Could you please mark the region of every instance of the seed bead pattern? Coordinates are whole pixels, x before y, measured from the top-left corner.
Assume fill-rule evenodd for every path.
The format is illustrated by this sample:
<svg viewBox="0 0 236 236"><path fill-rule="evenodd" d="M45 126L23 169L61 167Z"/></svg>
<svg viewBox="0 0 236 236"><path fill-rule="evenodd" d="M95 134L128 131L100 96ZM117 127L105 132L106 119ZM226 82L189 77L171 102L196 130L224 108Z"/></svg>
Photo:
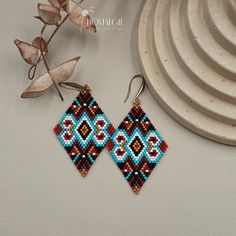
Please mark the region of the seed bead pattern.
<svg viewBox="0 0 236 236"><path fill-rule="evenodd" d="M133 107L129 113L122 122L111 138L107 145L108 148L114 160L122 172L124 176L129 183L134 193L138 194L143 185L157 164L163 156L166 151L168 147L167 143L163 139L159 133L155 128L151 122L138 103L133 106Z"/></svg>
<svg viewBox="0 0 236 236"><path fill-rule="evenodd" d="M78 96L71 105L61 119L54 129L54 131L58 138L82 176L86 176L89 170L93 164L100 153L106 145L114 131L114 127L112 126L110 122L96 102L89 91L82 91Z"/></svg>

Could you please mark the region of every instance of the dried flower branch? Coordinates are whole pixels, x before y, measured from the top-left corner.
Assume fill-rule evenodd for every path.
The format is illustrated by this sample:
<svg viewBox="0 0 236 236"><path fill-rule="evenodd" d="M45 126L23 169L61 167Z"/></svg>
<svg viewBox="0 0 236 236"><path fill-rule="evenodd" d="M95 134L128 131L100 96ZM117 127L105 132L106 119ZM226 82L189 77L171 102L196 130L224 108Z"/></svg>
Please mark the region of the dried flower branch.
<svg viewBox="0 0 236 236"><path fill-rule="evenodd" d="M80 57L77 57L66 62L57 67L52 70L51 71L46 58L48 51L48 47L54 37L63 24L64 24L68 18L72 23L73 23L83 29L89 29L96 33L96 28L91 19L80 6L83 0L77 3L72 0L48 0L50 4L38 4L38 10L39 16L35 17L41 20L44 24L40 32L40 35L36 37L31 44L26 43L17 39L14 41L21 54L23 58L28 64L32 65L28 72L28 77L31 81L35 76L37 67L42 60L46 69L46 73L40 77L29 86L21 96L23 98L31 98L40 96L46 91L53 85L56 89L62 101L63 101L63 97L58 87L58 83L69 79L72 75L75 67ZM50 36L46 42L44 38L44 33L47 27L48 26L54 26L56 27L52 32ZM65 14L64 18L62 18L63 11Z"/></svg>

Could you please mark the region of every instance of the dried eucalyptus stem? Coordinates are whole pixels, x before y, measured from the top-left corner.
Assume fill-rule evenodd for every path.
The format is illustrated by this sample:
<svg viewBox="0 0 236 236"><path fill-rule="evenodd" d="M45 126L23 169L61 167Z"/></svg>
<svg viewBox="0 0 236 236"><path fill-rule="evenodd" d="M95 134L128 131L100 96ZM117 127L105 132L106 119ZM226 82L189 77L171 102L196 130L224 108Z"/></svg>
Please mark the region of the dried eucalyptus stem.
<svg viewBox="0 0 236 236"><path fill-rule="evenodd" d="M49 66L43 52L44 52L45 48L43 49L42 50L42 46L40 43L40 49L41 55L38 60L36 65L33 66L34 71L33 76L33 77L30 77L30 71L32 70L32 66L30 69L28 73L29 78L30 80L34 78L34 77L36 73L37 66L41 59L41 57L43 61L48 74L53 82L53 84L59 95L62 101L64 100L63 96L60 91L52 75L51 75ZM68 18L70 14L79 4L83 2L83 0L79 1L81 2L75 4L75 6L72 10L72 11L66 14L66 15L61 22L57 25L55 30L52 33L49 39L46 43L46 47L47 49L49 45L53 38L56 34L60 28L66 21ZM47 25L48 24L44 24L44 25L40 33L40 41L42 40L44 32L45 32Z"/></svg>
<svg viewBox="0 0 236 236"><path fill-rule="evenodd" d="M84 29L89 29L96 32L96 27L92 22L86 11L79 6L84 0L82 0L79 2L74 2L74 0L48 0L51 5L45 4L38 4L38 8L39 16L35 18L39 18L44 24L40 32L40 36L35 38L31 45L23 42L19 40L15 40L15 44L19 49L24 60L28 63L32 65L28 72L28 77L31 81L35 77L37 66L42 60L44 64L47 72L47 74L42 76L29 87L22 95L22 97L31 97L40 96L44 90L48 88L37 87L42 84L42 80L46 78L51 80L53 85L56 89L62 101L63 101L63 97L58 87L57 83L68 78L65 76L59 79L53 77L52 73L46 59L46 55L48 51L48 47L54 37L63 24L64 24L68 18L71 22ZM56 67L58 68L53 69L54 73L62 69L67 70L66 66L70 66L70 70L74 71L74 64L72 63L77 63L78 58L69 61L59 66L63 68ZM56 27L52 32L46 43L43 37L46 29L48 25L55 25ZM61 11L65 11L66 13L65 17L61 21ZM43 82L49 87L51 86L51 82L45 81L48 83ZM68 75L72 71L66 71ZM36 91L37 89L41 89L40 91Z"/></svg>

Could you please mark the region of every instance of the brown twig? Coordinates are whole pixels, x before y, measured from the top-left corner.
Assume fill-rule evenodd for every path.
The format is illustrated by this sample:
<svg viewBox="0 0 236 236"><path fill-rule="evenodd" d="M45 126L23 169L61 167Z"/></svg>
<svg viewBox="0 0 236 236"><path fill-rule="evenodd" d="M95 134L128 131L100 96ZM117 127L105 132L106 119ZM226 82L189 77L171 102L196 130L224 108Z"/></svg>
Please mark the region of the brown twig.
<svg viewBox="0 0 236 236"><path fill-rule="evenodd" d="M64 23L67 19L69 15L70 14L67 14L56 28L52 33L50 37L49 36L49 40L46 43L46 48L47 48L53 38L59 29ZM36 73L37 66L41 60L42 58L42 53L38 60L35 66L34 64L32 67L31 66L28 72L28 77L31 81L33 79ZM31 76L31 74L33 70L33 74ZM44 47L43 52L45 49Z"/></svg>
<svg viewBox="0 0 236 236"><path fill-rule="evenodd" d="M68 13L63 19L52 33L46 44L46 46L48 46L55 35L60 28L65 22L67 19L69 15Z"/></svg>
<svg viewBox="0 0 236 236"><path fill-rule="evenodd" d="M64 99L57 85L57 84L53 78L52 74L51 74L49 66L46 59L44 55L44 49L42 47L41 42L43 35L43 34L45 30L47 25L45 24L42 29L40 33L40 44L39 42L40 48L41 56L46 68L47 72L49 75L53 83L53 84L57 91L62 101L64 100Z"/></svg>

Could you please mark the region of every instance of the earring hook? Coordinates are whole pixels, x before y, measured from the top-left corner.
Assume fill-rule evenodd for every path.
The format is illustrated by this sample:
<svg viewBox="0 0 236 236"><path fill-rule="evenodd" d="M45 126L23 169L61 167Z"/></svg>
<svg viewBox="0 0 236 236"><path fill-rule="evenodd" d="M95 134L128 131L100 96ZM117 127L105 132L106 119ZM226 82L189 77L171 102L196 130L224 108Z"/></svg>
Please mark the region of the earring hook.
<svg viewBox="0 0 236 236"><path fill-rule="evenodd" d="M140 74L136 74L138 75L133 76L130 82L127 95L124 101L124 104L128 99L130 95L131 89L131 87L133 82L136 78L140 78L142 79L142 83L134 99L133 103L136 104L140 104L140 102L138 98L144 90L145 88L145 84L146 84L144 76Z"/></svg>
<svg viewBox="0 0 236 236"><path fill-rule="evenodd" d="M88 85L83 85L85 86L72 82L61 82L60 81L59 86L66 89L74 90L79 91L77 90L82 91L80 90L90 91L90 89Z"/></svg>

